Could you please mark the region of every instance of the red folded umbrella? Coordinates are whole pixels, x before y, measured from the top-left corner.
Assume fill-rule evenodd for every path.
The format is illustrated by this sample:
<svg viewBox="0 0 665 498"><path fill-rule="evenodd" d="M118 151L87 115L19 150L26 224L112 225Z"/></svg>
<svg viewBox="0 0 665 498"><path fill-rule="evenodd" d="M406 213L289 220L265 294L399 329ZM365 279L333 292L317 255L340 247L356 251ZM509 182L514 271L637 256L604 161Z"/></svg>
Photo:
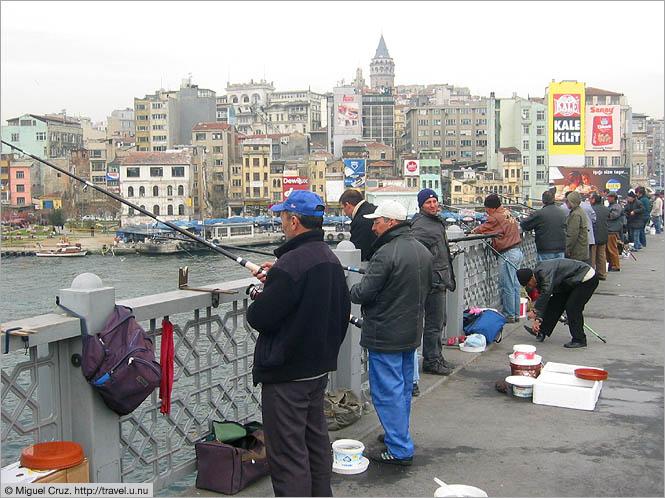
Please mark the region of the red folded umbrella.
<svg viewBox="0 0 665 498"><path fill-rule="evenodd" d="M162 401L161 405L160 412L164 414L170 414L171 397L174 375L174 351L173 328L173 324L166 320L162 320L162 333L160 357L160 361L162 372L160 384L159 396Z"/></svg>

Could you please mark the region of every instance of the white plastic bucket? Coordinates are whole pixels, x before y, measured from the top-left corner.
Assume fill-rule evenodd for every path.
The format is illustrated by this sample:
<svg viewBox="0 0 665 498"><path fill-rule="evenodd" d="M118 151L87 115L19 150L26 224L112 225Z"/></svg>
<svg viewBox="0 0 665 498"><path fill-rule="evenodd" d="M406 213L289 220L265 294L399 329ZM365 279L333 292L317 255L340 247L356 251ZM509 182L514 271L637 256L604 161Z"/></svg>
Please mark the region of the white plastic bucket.
<svg viewBox="0 0 665 498"><path fill-rule="evenodd" d="M527 316L528 308L528 299L524 298L520 298L520 317L524 318Z"/></svg>
<svg viewBox="0 0 665 498"><path fill-rule="evenodd" d="M436 489L434 495L436 497L451 497L455 496L462 497L488 497L487 493L481 489L476 487L460 484L448 484L446 488L442 486Z"/></svg>
<svg viewBox="0 0 665 498"><path fill-rule="evenodd" d="M513 345L513 357L516 359L520 359L533 360L535 357L536 347L532 345L521 344Z"/></svg>
<svg viewBox="0 0 665 498"><path fill-rule="evenodd" d="M342 468L347 468L351 469L360 467L363 459L362 454L365 448L364 444L360 441L349 439L341 439L333 442L332 446L334 459L334 466Z"/></svg>
<svg viewBox="0 0 665 498"><path fill-rule="evenodd" d="M512 392L513 396L521 398L531 398L533 395L533 387L535 383L535 379L532 377L528 377L519 375L517 376L510 376L506 377L505 382L510 385Z"/></svg>

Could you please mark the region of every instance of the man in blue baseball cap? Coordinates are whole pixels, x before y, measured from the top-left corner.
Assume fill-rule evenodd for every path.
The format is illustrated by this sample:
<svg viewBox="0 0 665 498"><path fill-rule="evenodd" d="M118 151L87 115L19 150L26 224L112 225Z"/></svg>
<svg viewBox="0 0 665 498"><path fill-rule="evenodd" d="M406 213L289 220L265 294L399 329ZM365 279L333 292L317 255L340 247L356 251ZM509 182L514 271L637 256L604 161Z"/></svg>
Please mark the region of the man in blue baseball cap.
<svg viewBox="0 0 665 498"><path fill-rule="evenodd" d="M274 251L279 260L261 265L268 275L254 273L264 284L264 289L247 309L247 321L259 334L254 351L253 384L262 383L262 418L264 423L267 454L275 496L332 496L331 484L332 460L327 423L323 408L328 372L337 370L337 356L348 326L351 305L349 292L340 262L323 240L324 234L322 230L324 203L318 195L309 191L293 191L285 201L271 208L280 214L286 242Z"/></svg>

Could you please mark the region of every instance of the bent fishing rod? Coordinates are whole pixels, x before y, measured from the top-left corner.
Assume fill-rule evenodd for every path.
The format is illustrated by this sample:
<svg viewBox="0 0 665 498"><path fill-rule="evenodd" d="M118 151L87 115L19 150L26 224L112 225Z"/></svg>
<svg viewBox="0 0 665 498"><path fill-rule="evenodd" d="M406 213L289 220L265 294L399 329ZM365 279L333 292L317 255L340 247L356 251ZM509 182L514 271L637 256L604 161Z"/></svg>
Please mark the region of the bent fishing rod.
<svg viewBox="0 0 665 498"><path fill-rule="evenodd" d="M29 153L18 147L1 139L2 143L18 151L23 154L36 160L110 197L130 207L188 237L233 260L250 271L265 275L267 275L267 271L259 266L246 260L245 259L230 252L172 223L157 216L150 212L115 194L60 167ZM358 327L362 327L362 319L350 315L349 322Z"/></svg>

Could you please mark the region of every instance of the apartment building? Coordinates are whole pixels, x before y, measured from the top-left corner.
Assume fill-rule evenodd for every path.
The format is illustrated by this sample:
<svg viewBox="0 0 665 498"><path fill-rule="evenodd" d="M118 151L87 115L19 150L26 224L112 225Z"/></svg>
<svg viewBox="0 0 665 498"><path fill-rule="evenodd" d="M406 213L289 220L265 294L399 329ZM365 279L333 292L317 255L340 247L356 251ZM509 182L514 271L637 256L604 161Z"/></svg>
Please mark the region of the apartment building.
<svg viewBox="0 0 665 498"><path fill-rule="evenodd" d="M395 101L390 87L379 90L365 90L362 94L362 135L364 139L370 139L394 148L395 146Z"/></svg>
<svg viewBox="0 0 665 498"><path fill-rule="evenodd" d="M268 102L263 108L259 107L256 112L259 119L253 127L254 134L263 133L288 133L299 132L305 134L321 128L322 116L322 101L326 97L322 94L316 93L309 90L301 90L297 91L287 91L273 92L268 95Z"/></svg>
<svg viewBox="0 0 665 498"><path fill-rule="evenodd" d="M437 194L439 199L443 199L442 195L441 174L441 154L440 150L433 149L429 150L425 149L418 153L420 184L422 188L428 188L434 190Z"/></svg>
<svg viewBox="0 0 665 498"><path fill-rule="evenodd" d="M503 178L502 186L503 188L503 195L514 202L521 202L520 194L522 185L522 177L521 173L522 167L522 158L520 150L515 147L499 148ZM507 199L502 199L502 203L505 203Z"/></svg>
<svg viewBox="0 0 665 498"><path fill-rule="evenodd" d="M126 108L112 111L110 116L107 117L107 125L106 130L108 138L115 137L131 137L135 136L136 126L133 108Z"/></svg>
<svg viewBox="0 0 665 498"><path fill-rule="evenodd" d="M83 130L80 122L66 118L47 115L26 114L7 120L7 125L2 127L2 140L11 143L36 156L49 159L68 157L69 151L83 148ZM3 144L2 149L2 154L13 153L11 149Z"/></svg>
<svg viewBox="0 0 665 498"><path fill-rule="evenodd" d="M549 181L549 161L547 141L548 133L547 105L543 98L532 98L526 99L513 94L511 98L502 98L496 99L492 92L488 102L489 109L488 116L488 144L487 169L503 173L503 154L500 149L517 149L521 157L521 195L520 202L526 202L530 199L540 199L544 191L548 189Z"/></svg>
<svg viewBox="0 0 665 498"><path fill-rule="evenodd" d="M192 176L191 167L192 159L190 150L183 151L155 152L134 152L120 160L120 179L121 195L141 207L170 221L177 220L188 220L191 213L190 204L191 190L190 183ZM133 209L123 205L121 216L121 224L140 224L148 222L152 219L133 210Z"/></svg>
<svg viewBox="0 0 665 498"><path fill-rule="evenodd" d="M471 168L463 168L460 170L455 170L451 171L449 176L450 190L450 203L453 205L482 205L486 196L490 193L504 194L505 190L503 174L497 171L475 171Z"/></svg>
<svg viewBox="0 0 665 498"><path fill-rule="evenodd" d="M410 108L406 113L405 142L406 150L414 154L422 150L439 149L443 159L449 159L456 165L487 163L488 117L488 104L486 99L480 98L465 102L454 102L444 105L418 105Z"/></svg>
<svg viewBox="0 0 665 498"><path fill-rule="evenodd" d="M647 153L647 116L644 114L632 113L631 124L631 186L644 186L648 185L649 175L647 167L648 154Z"/></svg>
<svg viewBox="0 0 665 498"><path fill-rule="evenodd" d="M650 184L657 185L662 189L664 185L663 178L665 170L665 128L663 118L659 119L647 118L647 167L650 178Z"/></svg>
<svg viewBox="0 0 665 498"><path fill-rule="evenodd" d="M269 182L271 156L272 140L264 138L249 138L242 141L242 185L244 190L243 195L245 213L251 216L258 216L267 212L269 204L271 204Z"/></svg>
<svg viewBox="0 0 665 498"><path fill-rule="evenodd" d="M9 205L18 207L25 206L32 206L31 174L31 170L33 163L33 159L28 160L13 160L8 163L8 195Z"/></svg>

